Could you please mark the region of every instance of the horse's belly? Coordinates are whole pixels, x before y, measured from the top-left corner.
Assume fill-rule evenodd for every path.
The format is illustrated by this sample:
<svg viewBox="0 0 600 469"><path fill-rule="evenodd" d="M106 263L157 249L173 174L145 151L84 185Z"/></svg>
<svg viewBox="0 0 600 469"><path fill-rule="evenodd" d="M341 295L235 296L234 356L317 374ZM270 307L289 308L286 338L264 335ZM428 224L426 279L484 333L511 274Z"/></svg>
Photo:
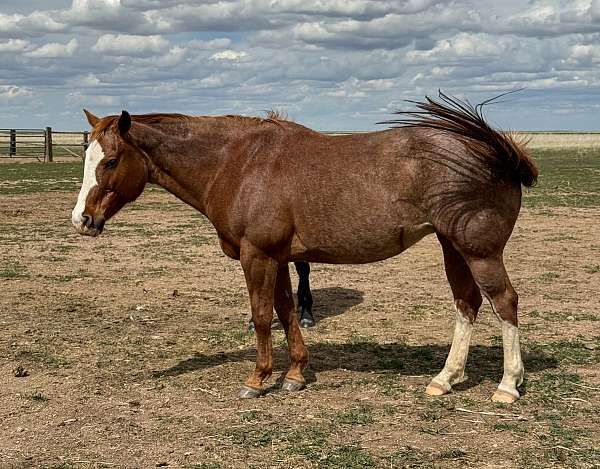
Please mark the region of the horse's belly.
<svg viewBox="0 0 600 469"><path fill-rule="evenodd" d="M404 225L392 230L373 230L371 226L368 230L356 229L350 233L343 230L331 233L320 233L320 238L314 233L305 237L300 234L295 234L291 246L291 260L298 261L333 263L345 264L374 262L395 256L414 244L427 235L434 232L433 226L429 223L422 223L413 225Z"/></svg>

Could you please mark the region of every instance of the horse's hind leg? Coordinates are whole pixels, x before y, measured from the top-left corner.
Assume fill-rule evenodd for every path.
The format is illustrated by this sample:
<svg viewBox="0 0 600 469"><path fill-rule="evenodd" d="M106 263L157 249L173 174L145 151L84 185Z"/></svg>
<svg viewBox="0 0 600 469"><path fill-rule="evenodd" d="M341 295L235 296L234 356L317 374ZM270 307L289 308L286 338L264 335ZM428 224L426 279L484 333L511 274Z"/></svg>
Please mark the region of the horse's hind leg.
<svg viewBox="0 0 600 469"><path fill-rule="evenodd" d="M494 312L501 322L502 327L504 362L504 372L502 380L491 399L497 402L512 403L520 397L517 387L522 384L524 368L521 357L519 341L517 314L518 296L511 284L500 255L483 258L466 258L474 278L481 290L489 301Z"/></svg>
<svg viewBox="0 0 600 469"><path fill-rule="evenodd" d="M310 265L306 262L295 262L295 267L299 277L298 290L297 289L298 303L298 310L300 325L305 328L307 328L315 326L315 321L312 312L313 299L310 289L309 275L310 273Z"/></svg>
<svg viewBox="0 0 600 469"><path fill-rule="evenodd" d="M449 240L442 236L438 235L443 251L446 274L453 294L456 311L456 319L454 335L452 345L443 370L431 381L426 390L428 395L440 395L448 393L453 385L461 382L466 379L464 372L473 325L482 301L481 295L468 266L461 254L454 248Z"/></svg>
<svg viewBox="0 0 600 469"><path fill-rule="evenodd" d="M284 329L287 338L290 357L290 367L283 382L283 389L291 391L299 390L304 387L305 381L301 371L306 367L308 360L308 353L303 341L297 318L293 298L288 264L279 267L275 288L275 310Z"/></svg>

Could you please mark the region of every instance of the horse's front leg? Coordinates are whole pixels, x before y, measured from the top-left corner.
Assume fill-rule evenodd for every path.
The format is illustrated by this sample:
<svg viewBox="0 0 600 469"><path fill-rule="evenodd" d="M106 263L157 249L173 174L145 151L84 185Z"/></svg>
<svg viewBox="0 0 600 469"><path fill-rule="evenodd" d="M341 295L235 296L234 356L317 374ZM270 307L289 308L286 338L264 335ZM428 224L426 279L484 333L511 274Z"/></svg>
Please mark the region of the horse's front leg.
<svg viewBox="0 0 600 469"><path fill-rule="evenodd" d="M282 388L289 391L296 391L304 388L305 382L302 371L306 366L308 362L308 353L305 347L295 311L292 289L290 278L288 264L281 265L278 271L275 289L275 310L284 329L287 339L290 358L290 367L283 382Z"/></svg>
<svg viewBox="0 0 600 469"><path fill-rule="evenodd" d="M247 379L239 394L240 398L250 398L257 397L261 394L263 381L269 378L272 372L272 352L271 323L273 315L274 292L278 268L278 263L246 240L242 240L240 248L240 261L244 272L249 294L252 314L252 320L255 326L257 345L257 354L255 370Z"/></svg>

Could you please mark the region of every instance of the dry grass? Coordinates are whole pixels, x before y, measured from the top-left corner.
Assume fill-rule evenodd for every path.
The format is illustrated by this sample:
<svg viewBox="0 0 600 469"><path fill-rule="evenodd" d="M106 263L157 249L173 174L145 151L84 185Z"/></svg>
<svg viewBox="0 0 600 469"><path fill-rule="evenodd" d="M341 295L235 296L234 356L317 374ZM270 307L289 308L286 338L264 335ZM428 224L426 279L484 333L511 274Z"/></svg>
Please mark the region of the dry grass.
<svg viewBox="0 0 600 469"><path fill-rule="evenodd" d="M63 144L79 144L83 142L83 137L81 132L77 133L68 133L64 134L60 133L53 133L53 143L58 145Z"/></svg>
<svg viewBox="0 0 600 469"><path fill-rule="evenodd" d="M529 148L534 149L563 149L600 148L600 132L592 133L575 133L531 132L520 132L519 134L529 139Z"/></svg>

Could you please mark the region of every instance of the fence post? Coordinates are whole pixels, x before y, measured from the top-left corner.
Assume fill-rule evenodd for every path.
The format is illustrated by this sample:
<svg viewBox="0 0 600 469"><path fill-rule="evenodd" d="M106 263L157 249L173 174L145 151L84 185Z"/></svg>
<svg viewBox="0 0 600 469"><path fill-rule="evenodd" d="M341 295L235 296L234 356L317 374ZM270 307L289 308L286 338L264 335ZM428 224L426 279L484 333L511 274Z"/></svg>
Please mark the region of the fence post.
<svg viewBox="0 0 600 469"><path fill-rule="evenodd" d="M52 133L52 128L50 127L46 127L45 132L45 161L49 162L53 162Z"/></svg>
<svg viewBox="0 0 600 469"><path fill-rule="evenodd" d="M85 160L85 155L89 145L89 131L84 131L83 134L83 157Z"/></svg>
<svg viewBox="0 0 600 469"><path fill-rule="evenodd" d="M9 142L9 157L16 156L16 130L12 129L11 128L9 135L10 135Z"/></svg>

